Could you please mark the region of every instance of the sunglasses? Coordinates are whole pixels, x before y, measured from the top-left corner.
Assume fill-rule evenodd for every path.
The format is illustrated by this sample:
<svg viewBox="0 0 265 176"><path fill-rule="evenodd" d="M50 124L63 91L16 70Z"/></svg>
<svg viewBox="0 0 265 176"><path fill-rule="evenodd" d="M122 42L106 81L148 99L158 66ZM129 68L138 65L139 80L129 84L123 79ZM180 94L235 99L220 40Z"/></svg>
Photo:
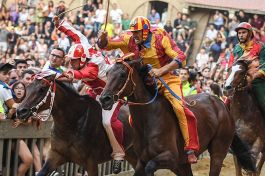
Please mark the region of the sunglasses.
<svg viewBox="0 0 265 176"><path fill-rule="evenodd" d="M63 58L63 56L60 56L55 54L51 54L51 56L58 58Z"/></svg>

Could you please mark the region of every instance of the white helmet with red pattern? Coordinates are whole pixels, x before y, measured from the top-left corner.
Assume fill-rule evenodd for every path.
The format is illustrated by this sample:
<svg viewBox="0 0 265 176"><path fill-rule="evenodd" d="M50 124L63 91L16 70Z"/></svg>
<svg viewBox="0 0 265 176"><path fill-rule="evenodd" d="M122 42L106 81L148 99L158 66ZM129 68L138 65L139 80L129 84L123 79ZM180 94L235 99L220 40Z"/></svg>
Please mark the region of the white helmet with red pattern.
<svg viewBox="0 0 265 176"><path fill-rule="evenodd" d="M80 61L80 66L83 66L86 61L86 59L90 57L88 50L88 48L86 48L80 43L76 44L74 44L69 50L67 55L65 56L72 60L73 59L80 59L81 63Z"/></svg>

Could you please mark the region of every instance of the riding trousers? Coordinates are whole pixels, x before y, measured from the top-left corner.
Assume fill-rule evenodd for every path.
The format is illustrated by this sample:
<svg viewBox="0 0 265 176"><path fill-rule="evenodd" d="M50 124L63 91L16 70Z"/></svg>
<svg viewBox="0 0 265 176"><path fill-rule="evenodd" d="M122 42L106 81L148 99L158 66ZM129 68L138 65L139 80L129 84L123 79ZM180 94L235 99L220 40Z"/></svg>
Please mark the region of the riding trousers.
<svg viewBox="0 0 265 176"><path fill-rule="evenodd" d="M122 145L123 143L123 126L122 124L117 117L118 117L119 111L122 105L122 103L118 102L116 102L113 106L111 110L106 110L102 109L102 122L108 136L110 143L112 147L113 151L111 155L113 159L118 160L123 160L125 155ZM97 95L97 99L98 101L98 97Z"/></svg>
<svg viewBox="0 0 265 176"><path fill-rule="evenodd" d="M257 78L259 79L255 79L252 83L252 89L255 96L257 100L259 106L262 112L263 117L265 120L265 79Z"/></svg>
<svg viewBox="0 0 265 176"><path fill-rule="evenodd" d="M194 115L188 108L184 106L182 101L175 98L165 87L160 81L158 81L158 85L159 89L164 95L166 99L170 102L177 117L181 132L183 136L185 143L185 150L191 150L198 151L199 149L199 143L197 131L197 121ZM169 74L167 74L163 76L163 78L166 83L174 93L176 93L179 97L183 97L182 95L181 86L181 82L179 78L177 76Z"/></svg>

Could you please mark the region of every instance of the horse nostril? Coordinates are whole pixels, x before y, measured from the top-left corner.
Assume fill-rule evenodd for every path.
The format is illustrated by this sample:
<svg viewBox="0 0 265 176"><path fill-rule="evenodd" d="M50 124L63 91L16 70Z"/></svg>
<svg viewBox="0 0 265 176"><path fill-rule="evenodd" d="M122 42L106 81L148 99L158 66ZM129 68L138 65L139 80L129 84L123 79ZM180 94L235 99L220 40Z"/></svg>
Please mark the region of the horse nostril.
<svg viewBox="0 0 265 176"><path fill-rule="evenodd" d="M232 86L230 85L228 86L227 87L226 85L225 90L231 90L232 88Z"/></svg>
<svg viewBox="0 0 265 176"><path fill-rule="evenodd" d="M100 97L100 102L102 103L106 103L112 101L112 97L109 95L105 95Z"/></svg>
<svg viewBox="0 0 265 176"><path fill-rule="evenodd" d="M18 109L17 112L18 117L24 118L25 117L29 114L29 109L25 108L21 108L23 109Z"/></svg>

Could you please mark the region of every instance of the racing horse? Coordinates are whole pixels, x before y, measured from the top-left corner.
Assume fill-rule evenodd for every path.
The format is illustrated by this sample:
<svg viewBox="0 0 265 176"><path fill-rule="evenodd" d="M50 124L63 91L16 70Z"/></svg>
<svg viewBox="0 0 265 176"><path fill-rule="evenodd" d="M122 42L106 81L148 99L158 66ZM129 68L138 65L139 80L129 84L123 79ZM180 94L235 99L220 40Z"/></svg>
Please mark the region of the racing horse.
<svg viewBox="0 0 265 176"><path fill-rule="evenodd" d="M187 162L187 158L184 149L184 142L173 110L169 102L161 95L156 92L153 85L150 88L150 83L145 84L147 77L148 70L146 66L142 64L141 59L135 60L125 60L119 59L107 74L107 83L101 95L100 101L104 109L110 109L115 101L123 97L127 97L127 102L132 116L132 120L135 131L134 148L138 159L135 171L134 176L140 176L145 174L149 176L153 176L155 171L159 169L169 169L176 174L180 176L192 176L191 166ZM207 149L211 156L209 176L219 176L223 161L227 154L229 147L233 140L234 134L234 122L223 102L216 97L208 94L191 95L185 100L197 118L199 139L200 143L200 151L196 153L197 156ZM252 168L253 166L246 166L247 162L243 164L248 168Z"/></svg>
<svg viewBox="0 0 265 176"><path fill-rule="evenodd" d="M239 58L233 65L228 75L228 78L225 83L224 90L225 95L230 97L230 105L229 105L231 113L235 121L236 129L237 134L239 135L246 145L248 145L251 153L254 159L254 163L257 163L257 168L256 172L248 173L250 175L260 175L261 170L265 160L264 155L265 157L265 124L260 110L253 94L247 80L248 72L248 67L251 61L245 60L243 58ZM242 174L240 162L236 168L236 175L241 176ZM261 159L257 162L258 155L261 154Z"/></svg>
<svg viewBox="0 0 265 176"><path fill-rule="evenodd" d="M76 163L83 167L87 171L89 176L98 176L98 164L111 160L112 149L102 123L102 110L100 104L95 100L87 95L81 96L76 92L71 84L56 80L54 75L50 75L48 76L42 76L32 82L27 89L26 97L17 110L17 116L21 121L26 121L29 117L45 110L49 110L53 118L54 123L51 134L51 147L49 151L44 165L38 175L39 176L47 175L53 171L59 166L65 163L70 162ZM119 114L119 118L123 124L124 130L124 147L126 155L125 159L134 167L136 164L136 157L132 145L133 131L128 122L129 113L128 108L123 108Z"/></svg>

